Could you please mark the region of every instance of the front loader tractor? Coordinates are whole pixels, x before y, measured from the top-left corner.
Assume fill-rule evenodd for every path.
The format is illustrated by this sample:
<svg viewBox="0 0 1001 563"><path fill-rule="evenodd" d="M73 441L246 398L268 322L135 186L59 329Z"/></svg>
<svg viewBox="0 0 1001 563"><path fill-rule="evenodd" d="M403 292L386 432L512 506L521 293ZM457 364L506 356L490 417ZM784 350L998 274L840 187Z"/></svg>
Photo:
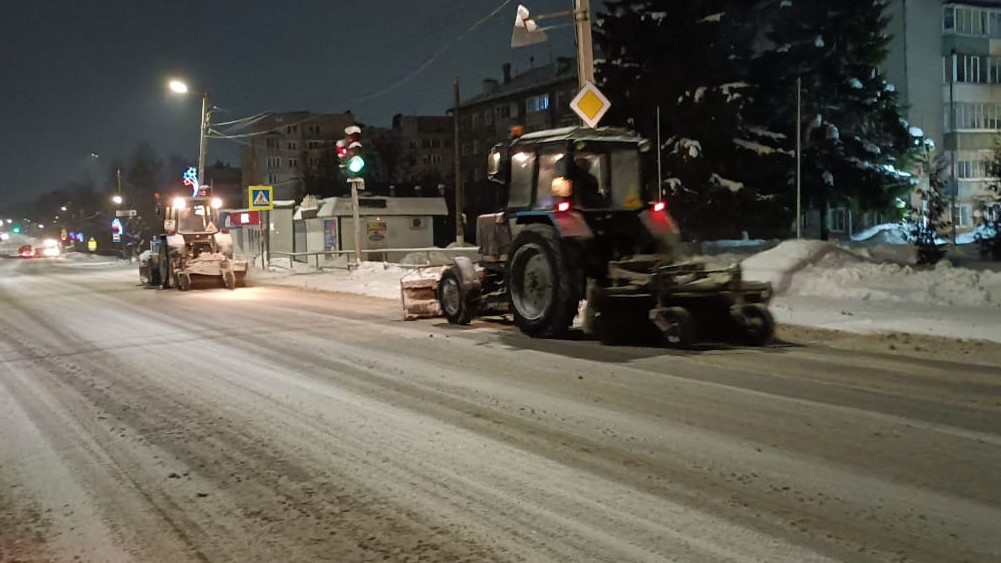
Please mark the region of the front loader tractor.
<svg viewBox="0 0 1001 563"><path fill-rule="evenodd" d="M246 261L234 259L232 236L220 226L221 199L212 197L209 188L203 186L195 196L175 196L166 207L158 205L158 213L163 215L164 232L153 241L150 249L140 263L142 282L167 289L173 286L182 291L200 287L222 286L231 289L245 284L248 265Z"/></svg>
<svg viewBox="0 0 1001 563"><path fill-rule="evenodd" d="M588 301L583 326L606 343L621 342L646 332L682 348L700 339L734 339L750 345L763 345L772 339L775 325L767 306L772 294L770 284L743 281L739 265L720 270L708 270L703 262L682 257L679 230L664 201L658 200L646 179L650 167L651 143L624 129L571 127L521 135L493 148L488 159L488 177L501 186L500 212L478 216L476 225L480 259L456 258L436 280L437 309L453 324L467 324L476 316L510 314L521 332L534 337L556 337L569 331L583 301ZM404 284L404 309L408 307L408 287Z"/></svg>

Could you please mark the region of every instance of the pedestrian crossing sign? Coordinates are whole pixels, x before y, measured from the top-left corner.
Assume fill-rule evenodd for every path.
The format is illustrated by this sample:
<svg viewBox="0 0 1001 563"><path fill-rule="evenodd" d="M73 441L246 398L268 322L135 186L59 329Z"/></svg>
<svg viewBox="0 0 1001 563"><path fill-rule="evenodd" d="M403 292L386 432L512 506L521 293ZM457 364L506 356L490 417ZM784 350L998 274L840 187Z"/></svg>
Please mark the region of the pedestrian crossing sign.
<svg viewBox="0 0 1001 563"><path fill-rule="evenodd" d="M271 210L274 208L273 197L273 186L267 185L260 185L256 186L248 186L249 209L257 211L266 210Z"/></svg>

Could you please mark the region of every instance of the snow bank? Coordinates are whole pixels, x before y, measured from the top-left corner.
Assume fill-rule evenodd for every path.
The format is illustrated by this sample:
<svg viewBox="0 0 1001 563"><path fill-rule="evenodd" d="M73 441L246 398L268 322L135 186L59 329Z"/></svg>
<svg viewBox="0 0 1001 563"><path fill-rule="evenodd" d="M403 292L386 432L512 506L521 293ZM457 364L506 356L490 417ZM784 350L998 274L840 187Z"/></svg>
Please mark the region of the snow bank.
<svg viewBox="0 0 1001 563"><path fill-rule="evenodd" d="M400 281L409 269L394 265L387 265L380 262L362 262L358 267L350 271L343 270L318 272L312 269L308 271L263 272L256 270L251 275L251 280L256 283L298 287L309 289L352 293L387 299L400 299ZM296 264L304 269L308 266Z"/></svg>
<svg viewBox="0 0 1001 563"><path fill-rule="evenodd" d="M870 258L823 241L786 241L772 249L753 256L743 261L744 274L747 279L772 282L777 294L935 305L1001 308L1001 273L952 267L947 260L930 269L916 269L908 265L893 263L874 263Z"/></svg>
<svg viewBox="0 0 1001 563"><path fill-rule="evenodd" d="M874 226L860 233L852 235L851 239L856 242L869 241L885 244L895 244L899 245L908 244L902 225L898 223L887 223Z"/></svg>
<svg viewBox="0 0 1001 563"><path fill-rule="evenodd" d="M783 242L775 247L745 259L742 264L744 278L751 280L771 282L776 292L782 293L789 289L793 276L811 264L816 264L823 260L830 266L838 266L838 261L857 262L865 259L828 242L808 240L792 240Z"/></svg>

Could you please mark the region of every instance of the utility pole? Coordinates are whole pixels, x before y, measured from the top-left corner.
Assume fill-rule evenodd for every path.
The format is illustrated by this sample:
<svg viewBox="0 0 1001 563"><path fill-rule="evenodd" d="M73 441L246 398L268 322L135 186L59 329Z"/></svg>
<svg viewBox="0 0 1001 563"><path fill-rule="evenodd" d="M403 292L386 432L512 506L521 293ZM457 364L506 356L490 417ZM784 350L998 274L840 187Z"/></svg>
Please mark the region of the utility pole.
<svg viewBox="0 0 1001 563"><path fill-rule="evenodd" d="M664 201L662 174L661 139L661 108L659 104L656 109L656 132L657 154L657 185L658 201Z"/></svg>
<svg viewBox="0 0 1001 563"><path fill-rule="evenodd" d="M951 50L952 66L949 87L949 96L951 128L953 132L954 145L951 154L951 206L950 215L952 226L952 241L955 246L957 239L957 227L958 211L957 207L958 191L958 186L956 172L956 162L958 157L959 143L959 136L955 109L954 96L954 85L957 74L957 54L955 49Z"/></svg>
<svg viewBox="0 0 1001 563"><path fill-rule="evenodd" d="M575 22L578 53L578 75L579 87L583 88L587 82L594 83L594 70L592 40L592 33L590 17L590 0L575 0L574 18Z"/></svg>
<svg viewBox="0 0 1001 563"><path fill-rule="evenodd" d="M202 96L201 119L198 168L198 180L199 186L204 185L204 174L207 148L206 144L208 129L208 94L203 92Z"/></svg>
<svg viewBox="0 0 1001 563"><path fill-rule="evenodd" d="M802 234L801 230L802 224L801 194L801 163L802 125L802 96L801 77L797 77L796 87L797 91L796 145L796 236L797 240L802 239Z"/></svg>
<svg viewBox="0 0 1001 563"><path fill-rule="evenodd" d="M460 245L464 245L464 238L463 191L461 169L460 131L459 110L460 101L459 80L458 75L455 75L453 85L453 94L454 104L453 108L454 120L454 139L453 143L454 155L455 210L456 242Z"/></svg>

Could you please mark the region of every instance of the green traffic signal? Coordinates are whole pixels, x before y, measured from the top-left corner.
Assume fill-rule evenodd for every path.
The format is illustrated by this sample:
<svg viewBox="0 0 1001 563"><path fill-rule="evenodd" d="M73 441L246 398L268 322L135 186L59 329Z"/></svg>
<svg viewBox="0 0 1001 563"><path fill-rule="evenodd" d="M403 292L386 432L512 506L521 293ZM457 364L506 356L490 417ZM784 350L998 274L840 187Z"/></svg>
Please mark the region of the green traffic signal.
<svg viewBox="0 0 1001 563"><path fill-rule="evenodd" d="M12 230L13 233L18 234L22 231L21 230L20 226L14 226Z"/></svg>
<svg viewBox="0 0 1001 563"><path fill-rule="evenodd" d="M364 158L358 155L356 155L351 157L348 161L347 166L348 170L353 174L357 174L361 172L365 167L365 163Z"/></svg>

